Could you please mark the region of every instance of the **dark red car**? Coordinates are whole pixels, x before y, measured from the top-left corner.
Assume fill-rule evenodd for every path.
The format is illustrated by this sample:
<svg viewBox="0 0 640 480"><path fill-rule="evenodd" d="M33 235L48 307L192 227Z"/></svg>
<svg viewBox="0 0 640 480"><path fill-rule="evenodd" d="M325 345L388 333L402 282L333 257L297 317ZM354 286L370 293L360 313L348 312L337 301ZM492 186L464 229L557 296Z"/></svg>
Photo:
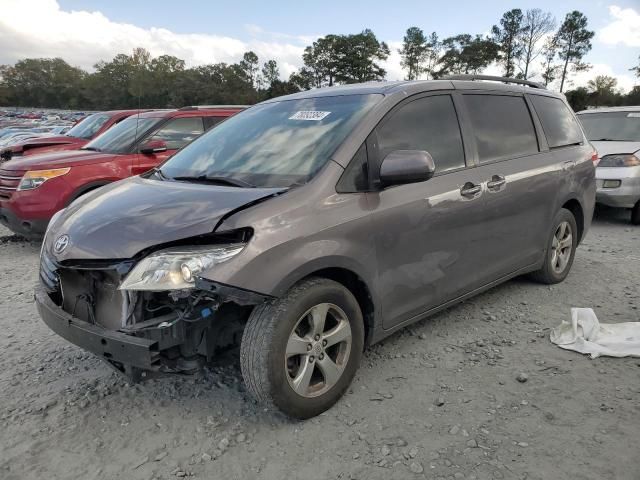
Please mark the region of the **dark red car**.
<svg viewBox="0 0 640 480"><path fill-rule="evenodd" d="M41 238L51 217L81 195L112 182L143 173L160 164L179 149L219 122L243 109L239 106L219 107L187 107L177 110L152 111L129 117L90 142L79 150L56 152L19 157L0 164L0 222L16 233L31 239Z"/></svg>
<svg viewBox="0 0 640 480"><path fill-rule="evenodd" d="M9 159L24 155L40 154L46 152L64 150L74 150L80 148L112 127L126 118L137 113L149 110L115 110L113 111L101 112L92 114L83 119L74 126L64 135L29 139L6 148L0 152L0 161Z"/></svg>

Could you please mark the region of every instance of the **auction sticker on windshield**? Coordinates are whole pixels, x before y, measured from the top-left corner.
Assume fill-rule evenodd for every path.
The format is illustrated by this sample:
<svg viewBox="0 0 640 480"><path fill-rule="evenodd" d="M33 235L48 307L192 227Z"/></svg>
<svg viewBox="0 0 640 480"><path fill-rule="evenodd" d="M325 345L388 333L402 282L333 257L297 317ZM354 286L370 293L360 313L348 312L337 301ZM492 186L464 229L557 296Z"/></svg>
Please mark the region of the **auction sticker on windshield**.
<svg viewBox="0 0 640 480"><path fill-rule="evenodd" d="M292 120L315 121L320 121L327 117L331 112L323 111L298 111L288 119Z"/></svg>

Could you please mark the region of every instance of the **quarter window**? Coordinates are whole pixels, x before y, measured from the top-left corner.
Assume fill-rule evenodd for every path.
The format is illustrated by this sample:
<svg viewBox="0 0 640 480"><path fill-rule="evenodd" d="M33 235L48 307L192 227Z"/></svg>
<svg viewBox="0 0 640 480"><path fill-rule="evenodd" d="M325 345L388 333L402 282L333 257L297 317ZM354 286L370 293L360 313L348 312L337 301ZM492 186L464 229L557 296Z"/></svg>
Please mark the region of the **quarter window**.
<svg viewBox="0 0 640 480"><path fill-rule="evenodd" d="M535 153L539 151L534 127L530 113L523 97L502 95L464 95L476 142L480 163L512 157L517 157Z"/></svg>
<svg viewBox="0 0 640 480"><path fill-rule="evenodd" d="M433 158L436 166L436 173L458 168L465 167L465 157L460 129L454 105L450 95L438 95L420 98L403 106L392 114L377 130L377 135L380 153L380 159L384 159L389 153L395 150L423 150L429 152Z"/></svg>
<svg viewBox="0 0 640 480"><path fill-rule="evenodd" d="M531 95L530 98L541 123L550 148L554 148L578 144L583 141L583 136L576 120L565 104L561 100L556 98L537 95Z"/></svg>
<svg viewBox="0 0 640 480"><path fill-rule="evenodd" d="M172 150L178 150L204 132L202 117L185 117L174 119L170 121L153 135L150 139L157 140L163 140L167 145L167 149Z"/></svg>

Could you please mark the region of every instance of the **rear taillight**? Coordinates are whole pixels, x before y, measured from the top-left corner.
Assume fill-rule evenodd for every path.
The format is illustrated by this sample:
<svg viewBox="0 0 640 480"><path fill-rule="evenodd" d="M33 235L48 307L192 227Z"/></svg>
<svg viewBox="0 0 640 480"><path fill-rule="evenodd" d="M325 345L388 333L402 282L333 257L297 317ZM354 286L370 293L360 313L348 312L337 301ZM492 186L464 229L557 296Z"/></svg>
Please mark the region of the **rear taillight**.
<svg viewBox="0 0 640 480"><path fill-rule="evenodd" d="M597 151L594 150L591 155L591 160L596 167L599 162L599 156L597 152Z"/></svg>

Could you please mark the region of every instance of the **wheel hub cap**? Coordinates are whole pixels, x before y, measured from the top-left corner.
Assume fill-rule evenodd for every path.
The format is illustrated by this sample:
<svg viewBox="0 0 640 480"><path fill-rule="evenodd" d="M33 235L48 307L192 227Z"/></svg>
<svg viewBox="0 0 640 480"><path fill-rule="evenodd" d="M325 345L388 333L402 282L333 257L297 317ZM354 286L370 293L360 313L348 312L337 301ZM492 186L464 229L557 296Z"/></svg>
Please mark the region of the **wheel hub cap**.
<svg viewBox="0 0 640 480"><path fill-rule="evenodd" d="M304 397L315 397L323 394L333 387L340 379L348 362L352 340L351 328L347 317L343 310L334 304L324 303L313 307L303 314L298 321L290 334L286 348L284 366L289 384L296 393Z"/></svg>

